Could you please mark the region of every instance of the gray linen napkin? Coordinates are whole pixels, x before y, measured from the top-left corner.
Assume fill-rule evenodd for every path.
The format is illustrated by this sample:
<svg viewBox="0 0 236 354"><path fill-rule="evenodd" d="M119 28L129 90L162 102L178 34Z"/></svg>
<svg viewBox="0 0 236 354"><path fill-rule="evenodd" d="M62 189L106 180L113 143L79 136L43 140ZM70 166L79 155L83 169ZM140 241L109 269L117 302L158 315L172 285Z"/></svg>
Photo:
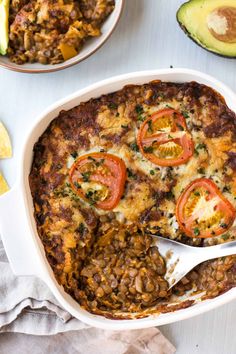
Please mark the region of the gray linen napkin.
<svg viewBox="0 0 236 354"><path fill-rule="evenodd" d="M53 335L64 332L79 330L78 335L81 340L80 345L80 352L84 354L85 350L89 354L125 354L171 354L175 352L175 348L161 333L157 328L142 330L120 332L114 331L105 331L89 327L71 316L70 314L60 307L57 301L44 283L40 280L34 277L18 277L14 276L10 268L2 243L0 238L0 332L16 332L37 335Z"/></svg>

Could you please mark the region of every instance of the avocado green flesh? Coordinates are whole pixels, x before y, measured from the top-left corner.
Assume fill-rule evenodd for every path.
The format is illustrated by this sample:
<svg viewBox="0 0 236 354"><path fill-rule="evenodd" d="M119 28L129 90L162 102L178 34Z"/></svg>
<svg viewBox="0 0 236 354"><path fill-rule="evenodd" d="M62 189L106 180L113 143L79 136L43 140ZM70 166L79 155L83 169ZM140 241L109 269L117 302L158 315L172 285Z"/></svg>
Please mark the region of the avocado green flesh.
<svg viewBox="0 0 236 354"><path fill-rule="evenodd" d="M9 0L0 0L0 53L1 55L5 55L7 51L9 38L9 33L8 35L9 27Z"/></svg>
<svg viewBox="0 0 236 354"><path fill-rule="evenodd" d="M184 30L193 40L206 49L221 55L229 57L236 57L236 43L227 43L219 40L212 35L208 28L207 23L207 19L208 15L218 8L223 7L232 7L236 8L236 0L191 0L188 2L183 4L180 8L177 13L177 19L180 25Z"/></svg>

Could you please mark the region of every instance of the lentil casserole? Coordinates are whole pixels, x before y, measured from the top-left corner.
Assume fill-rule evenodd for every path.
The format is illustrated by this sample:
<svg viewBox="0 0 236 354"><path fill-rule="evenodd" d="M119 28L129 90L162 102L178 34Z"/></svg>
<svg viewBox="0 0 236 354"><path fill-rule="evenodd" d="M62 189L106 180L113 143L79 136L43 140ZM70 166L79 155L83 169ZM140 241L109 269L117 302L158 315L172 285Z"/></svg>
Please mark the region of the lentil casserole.
<svg viewBox="0 0 236 354"><path fill-rule="evenodd" d="M101 32L100 28L107 17L113 11L115 4L115 0L81 0L77 1L71 0L12 0L10 3L10 14L9 45L7 54L12 62L19 64L38 62L42 64L58 64L78 54L85 42L89 38L99 36Z"/></svg>
<svg viewBox="0 0 236 354"><path fill-rule="evenodd" d="M171 311L192 305L192 300L178 303L178 298L188 292L203 292L203 298L215 297L236 285L236 255L205 262L193 270L169 291L165 278L165 262L147 232L199 247L203 247L236 239L235 219L228 225L221 223L221 230L219 236L213 229L211 237L204 238L198 237L201 230L201 223L193 238L186 234L178 222L176 215L176 202L191 181L202 179L208 179L215 184L224 198L236 208L236 118L234 112L230 111L222 97L209 87L194 82L181 84L154 81L140 86L129 85L118 91L86 102L68 111L63 111L54 119L35 145L32 169L29 178L38 232L44 246L46 255L57 280L64 288L79 304L90 312L114 318L140 318L149 314ZM175 166L159 166L151 161L142 153L137 139L145 122L158 112L166 109L181 113L186 122L186 128L191 136L194 148L191 157L183 164ZM123 161L126 167L126 176L123 193L117 204L108 210L99 207L93 193L87 189L86 198L77 193L70 178L71 169L86 155L90 157L90 164L96 171L100 169L104 159L97 160L93 157L100 153L114 155ZM83 186L90 182L87 174L83 174ZM199 193L195 191L195 196L199 202ZM215 216L209 222L216 223Z"/></svg>

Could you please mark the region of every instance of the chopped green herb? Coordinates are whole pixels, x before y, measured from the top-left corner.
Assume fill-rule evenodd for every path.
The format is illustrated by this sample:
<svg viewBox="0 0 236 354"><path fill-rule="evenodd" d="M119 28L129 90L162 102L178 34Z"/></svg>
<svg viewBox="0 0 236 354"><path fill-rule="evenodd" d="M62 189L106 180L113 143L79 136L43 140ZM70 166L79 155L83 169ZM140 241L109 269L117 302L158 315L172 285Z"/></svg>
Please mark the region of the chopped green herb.
<svg viewBox="0 0 236 354"><path fill-rule="evenodd" d="M195 227L197 228L194 228L193 232L194 230L194 235L197 236L201 233L200 232L199 228Z"/></svg>
<svg viewBox="0 0 236 354"><path fill-rule="evenodd" d="M111 102L111 103L108 104L108 107L111 109L117 109L118 107L116 103Z"/></svg>
<svg viewBox="0 0 236 354"><path fill-rule="evenodd" d="M150 120L146 123L148 123L148 130L149 132L153 132L152 124L152 120Z"/></svg>
<svg viewBox="0 0 236 354"><path fill-rule="evenodd" d="M144 115L143 117L140 113L137 117L137 120L142 122L146 119Z"/></svg>
<svg viewBox="0 0 236 354"><path fill-rule="evenodd" d="M78 153L75 151L76 152L72 152L71 155L75 160L78 156Z"/></svg>
<svg viewBox="0 0 236 354"><path fill-rule="evenodd" d="M224 234L221 236L222 239L226 241L227 240L230 238L230 234L228 233Z"/></svg>
<svg viewBox="0 0 236 354"><path fill-rule="evenodd" d="M99 202L100 198L98 193L100 193L97 190L93 191L94 190L89 190L85 195L85 196L89 201L90 204L93 205L97 203L98 200Z"/></svg>
<svg viewBox="0 0 236 354"><path fill-rule="evenodd" d="M56 189L55 191L54 189L54 195L57 196L61 196L63 194L61 190Z"/></svg>
<svg viewBox="0 0 236 354"><path fill-rule="evenodd" d="M136 142L134 142L130 144L131 151L132 150L138 152L139 150L139 148Z"/></svg>
<svg viewBox="0 0 236 354"><path fill-rule="evenodd" d="M223 192L229 192L230 194L231 190L231 187L230 186L226 186L223 188Z"/></svg>
<svg viewBox="0 0 236 354"><path fill-rule="evenodd" d="M142 114L143 112L143 107L140 105L136 105L135 109L137 114Z"/></svg>
<svg viewBox="0 0 236 354"><path fill-rule="evenodd" d="M170 191L166 193L166 196L167 200L171 200L175 198L175 197L172 191Z"/></svg>
<svg viewBox="0 0 236 354"><path fill-rule="evenodd" d="M155 175L155 171L154 170L150 170L150 174L153 175Z"/></svg>
<svg viewBox="0 0 236 354"><path fill-rule="evenodd" d="M184 118L189 118L189 114L185 111L182 111L182 116L183 114Z"/></svg>
<svg viewBox="0 0 236 354"><path fill-rule="evenodd" d="M202 167L201 167L196 171L200 174L205 174L205 169Z"/></svg>
<svg viewBox="0 0 236 354"><path fill-rule="evenodd" d="M57 189L54 191L54 195L58 196L67 197L69 196L73 201L78 202L80 199L71 188L70 184L66 182L65 184L66 188L63 188Z"/></svg>
<svg viewBox="0 0 236 354"><path fill-rule="evenodd" d="M225 223L221 223L220 226L222 228L227 229L228 225Z"/></svg>
<svg viewBox="0 0 236 354"><path fill-rule="evenodd" d="M137 178L137 176L129 169L127 169L127 173L129 178L136 180Z"/></svg>
<svg viewBox="0 0 236 354"><path fill-rule="evenodd" d="M194 194L196 196L200 196L200 193L197 191L195 191Z"/></svg>
<svg viewBox="0 0 236 354"><path fill-rule="evenodd" d="M146 147L145 145L144 150L144 152L147 153L153 153L153 147L151 146Z"/></svg>
<svg viewBox="0 0 236 354"><path fill-rule="evenodd" d="M90 171L82 173L81 174L84 182L89 182L89 180L91 173Z"/></svg>
<svg viewBox="0 0 236 354"><path fill-rule="evenodd" d="M181 125L177 123L177 126L182 132L184 129L185 128Z"/></svg>
<svg viewBox="0 0 236 354"><path fill-rule="evenodd" d="M73 183L76 188L80 189L81 187L81 185L76 181Z"/></svg>
<svg viewBox="0 0 236 354"><path fill-rule="evenodd" d="M81 234L83 234L85 229L86 229L84 224L81 222L79 225L79 226L76 231L77 231Z"/></svg>
<svg viewBox="0 0 236 354"><path fill-rule="evenodd" d="M90 198L93 196L94 192L90 190L85 194L85 197L89 199Z"/></svg>
<svg viewBox="0 0 236 354"><path fill-rule="evenodd" d="M207 149L206 144L202 143L199 143L196 147L196 149L205 149L206 150Z"/></svg>

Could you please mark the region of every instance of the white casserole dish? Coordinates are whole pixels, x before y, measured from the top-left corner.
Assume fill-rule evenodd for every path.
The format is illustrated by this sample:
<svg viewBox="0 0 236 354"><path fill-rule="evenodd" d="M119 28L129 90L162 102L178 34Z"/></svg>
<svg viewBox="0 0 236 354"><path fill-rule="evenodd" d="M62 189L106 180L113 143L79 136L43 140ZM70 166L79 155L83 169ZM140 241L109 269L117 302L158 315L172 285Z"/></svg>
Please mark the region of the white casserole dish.
<svg viewBox="0 0 236 354"><path fill-rule="evenodd" d="M200 296L194 298L196 303L188 308L160 315L152 315L146 318L141 319L123 320L114 320L91 314L80 308L79 304L70 296L64 292L63 288L59 286L47 261L42 244L38 236L33 215L33 205L28 180L28 176L30 171L33 153L33 146L49 124L51 120L55 118L62 109L65 110L72 108L82 102L120 89L127 84L142 84L150 81L159 79L163 81L182 82L196 81L209 86L216 90L224 97L229 108L236 112L236 95L222 83L209 76L199 72L186 69L168 69L160 70L139 72L127 74L111 78L92 85L75 93L51 106L38 117L30 131L24 145L19 163L19 177L16 184L11 191L0 197L0 231L7 254L9 260L14 273L17 275L33 275L39 277L46 283L61 305L75 317L92 326L108 329L121 330L144 328L161 325L189 318L217 307L226 303L236 298L236 287L213 299L201 301Z"/></svg>

